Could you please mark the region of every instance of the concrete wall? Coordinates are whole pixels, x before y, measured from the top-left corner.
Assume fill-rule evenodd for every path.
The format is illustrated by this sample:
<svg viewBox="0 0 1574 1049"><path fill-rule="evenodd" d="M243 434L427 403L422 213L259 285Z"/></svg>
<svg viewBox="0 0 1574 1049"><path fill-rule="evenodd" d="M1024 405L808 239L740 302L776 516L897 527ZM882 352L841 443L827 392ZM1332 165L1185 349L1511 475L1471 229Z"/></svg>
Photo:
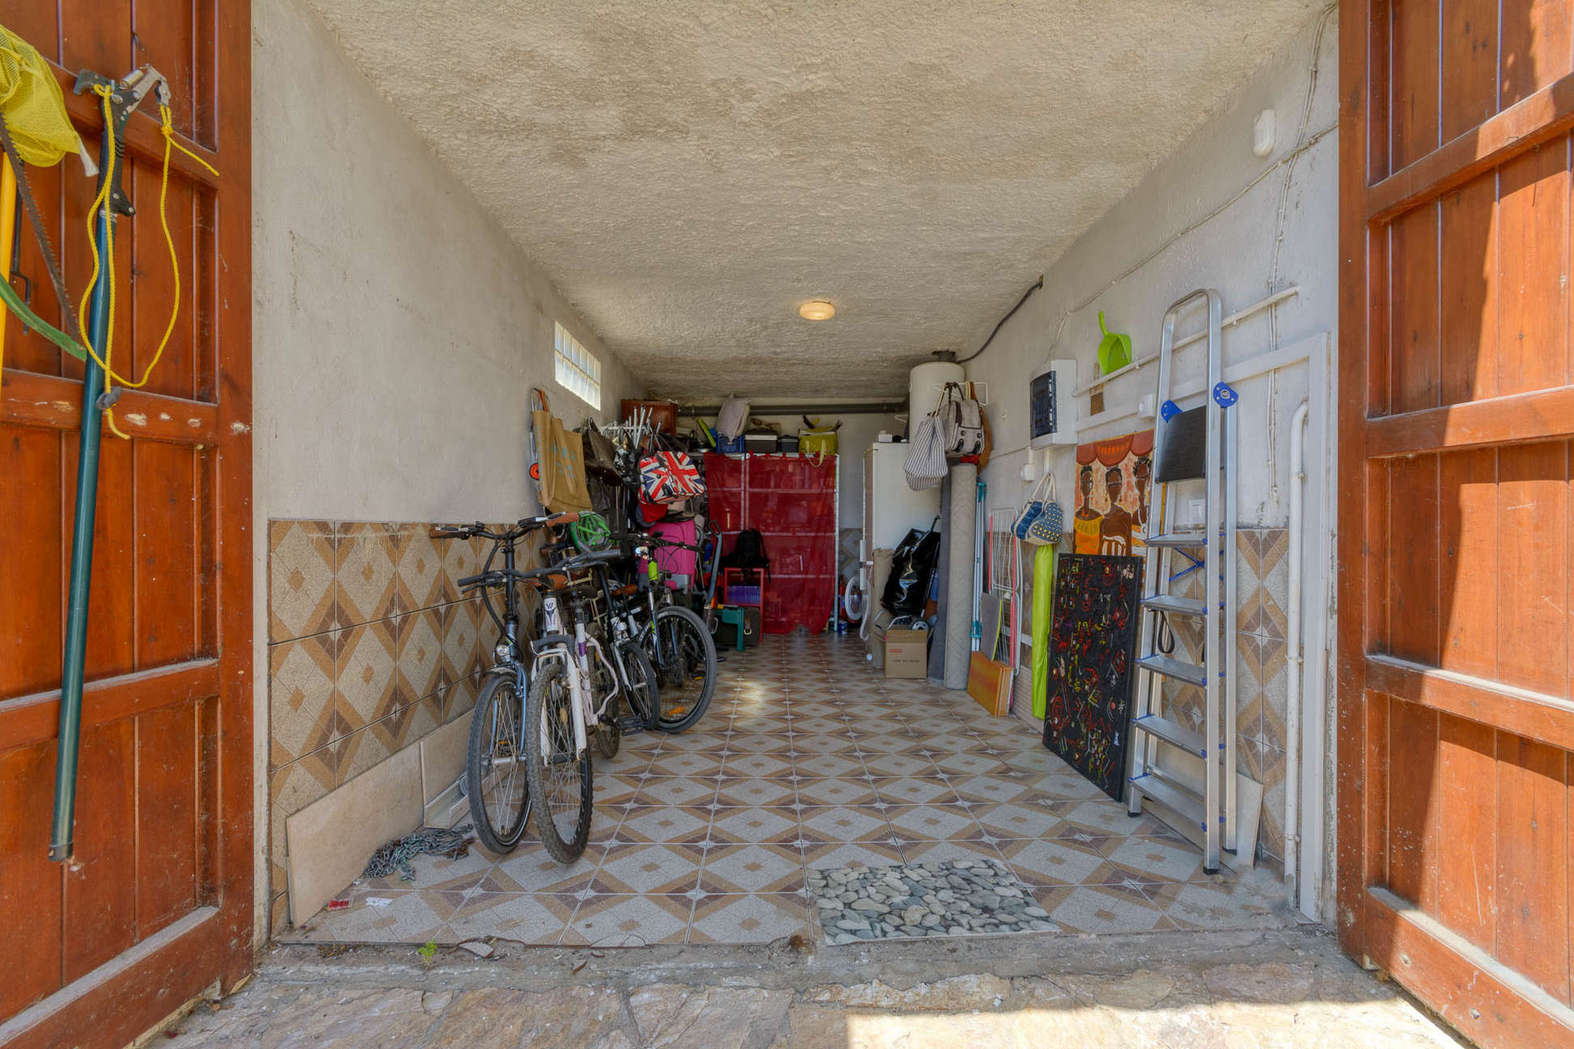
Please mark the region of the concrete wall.
<svg viewBox="0 0 1574 1049"><path fill-rule="evenodd" d="M1099 310L1105 310L1112 329L1131 333L1138 357L1157 351L1162 314L1170 303L1200 286L1220 291L1226 316L1285 288L1299 288L1296 296L1225 331L1226 365L1257 374L1239 381L1239 524L1253 529L1245 541L1282 550L1291 479L1289 423L1298 403L1310 399L1304 611L1309 663L1328 621L1329 553L1334 518L1331 443L1333 407L1320 369L1337 321L1336 174L1337 71L1335 21L1331 7L1266 58L1261 67L1199 131L1058 259L1002 259L1025 288L1042 271L1046 284L1001 331L986 353L968 366L969 378L990 383L997 451L986 473L991 504L1021 503L1027 487L1017 476L1028 459L1026 379L1049 359L1075 358L1080 386L1094 376ZM1285 645L1282 609L1261 621L1253 656L1280 669L1262 679L1255 709L1242 690L1242 755L1264 763L1248 770L1268 781L1265 833L1270 855L1282 855L1282 842L1272 838L1283 807ZM1153 426L1135 413L1139 397L1153 393L1157 369L1149 366L1107 385L1104 412L1079 431L1079 441L1116 436ZM1053 468L1068 523L1077 498L1074 452L1065 447L1033 458L1038 469ZM1327 806L1328 840L1308 877L1324 887L1322 916L1331 921L1332 805ZM1303 808L1321 804L1332 771L1314 757L1303 775ZM1252 155L1252 126L1261 110L1274 110L1277 142L1266 159ZM1288 556L1278 556L1253 596L1284 604ZM1201 373L1202 354L1196 347L1180 357L1180 381ZM1181 336L1203 328L1203 315L1194 310L1178 324ZM1076 404L1085 424L1090 418L1089 397ZM1320 710L1314 726L1332 728ZM1309 349L1312 360L1291 361Z"/></svg>
<svg viewBox="0 0 1574 1049"><path fill-rule="evenodd" d="M253 4L253 186L255 467L254 496L258 813L268 812L270 777L268 523L289 518L350 523L513 519L536 506L525 478L529 388L544 386L558 415L577 425L588 408L552 382L553 321L562 321L603 363L603 416L640 387L407 124L351 67L324 26L297 0L269 0ZM258 871L268 872L267 820L259 820ZM267 876L259 879L259 908L267 901Z"/></svg>

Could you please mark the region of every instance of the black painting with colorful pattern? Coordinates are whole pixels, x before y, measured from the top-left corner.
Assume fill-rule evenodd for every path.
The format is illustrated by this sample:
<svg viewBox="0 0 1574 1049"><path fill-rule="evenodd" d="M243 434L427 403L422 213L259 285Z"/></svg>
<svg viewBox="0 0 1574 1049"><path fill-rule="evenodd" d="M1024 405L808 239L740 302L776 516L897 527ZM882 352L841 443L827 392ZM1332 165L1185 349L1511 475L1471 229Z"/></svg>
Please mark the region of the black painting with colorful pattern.
<svg viewBox="0 0 1574 1049"><path fill-rule="evenodd" d="M1135 557L1066 554L1059 558L1050 635L1044 744L1117 801L1123 797L1143 571L1143 559Z"/></svg>

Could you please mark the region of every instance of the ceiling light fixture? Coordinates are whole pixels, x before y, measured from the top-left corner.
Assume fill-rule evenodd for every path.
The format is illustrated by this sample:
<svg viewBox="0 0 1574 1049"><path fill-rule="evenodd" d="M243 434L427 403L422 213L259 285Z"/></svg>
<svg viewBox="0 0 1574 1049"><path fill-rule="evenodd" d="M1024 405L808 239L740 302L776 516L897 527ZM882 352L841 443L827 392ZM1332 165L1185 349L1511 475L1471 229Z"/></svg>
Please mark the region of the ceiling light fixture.
<svg viewBox="0 0 1574 1049"><path fill-rule="evenodd" d="M800 316L806 320L817 321L826 320L834 317L836 310L835 306L829 301L816 299L807 301L801 304L798 310Z"/></svg>

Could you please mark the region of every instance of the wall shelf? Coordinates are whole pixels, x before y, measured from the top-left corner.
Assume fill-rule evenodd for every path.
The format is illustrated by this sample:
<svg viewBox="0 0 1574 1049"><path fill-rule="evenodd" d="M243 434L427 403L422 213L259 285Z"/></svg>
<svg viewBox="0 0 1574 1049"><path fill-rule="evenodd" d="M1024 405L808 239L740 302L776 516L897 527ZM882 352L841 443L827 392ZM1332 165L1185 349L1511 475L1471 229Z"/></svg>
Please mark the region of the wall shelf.
<svg viewBox="0 0 1574 1049"><path fill-rule="evenodd" d="M1299 291L1298 286L1292 286L1246 307L1224 318L1220 323L1221 331L1234 326L1249 317L1272 307L1297 295ZM1128 364L1105 375L1099 376L1074 391L1073 396L1084 396L1112 381L1158 360L1157 352L1136 359ZM1203 330L1177 339L1173 345L1172 352L1205 339L1207 331Z"/></svg>

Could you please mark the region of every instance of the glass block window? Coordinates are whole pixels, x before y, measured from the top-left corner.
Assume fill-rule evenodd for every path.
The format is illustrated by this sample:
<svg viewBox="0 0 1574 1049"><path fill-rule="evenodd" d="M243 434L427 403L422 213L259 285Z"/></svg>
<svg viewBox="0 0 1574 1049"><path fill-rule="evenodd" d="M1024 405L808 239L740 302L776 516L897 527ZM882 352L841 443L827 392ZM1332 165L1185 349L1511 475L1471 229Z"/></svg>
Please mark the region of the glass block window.
<svg viewBox="0 0 1574 1049"><path fill-rule="evenodd" d="M599 411L601 406L601 362L584 347L560 322L555 327L555 343L554 348L555 378L557 383L584 401L594 409Z"/></svg>

